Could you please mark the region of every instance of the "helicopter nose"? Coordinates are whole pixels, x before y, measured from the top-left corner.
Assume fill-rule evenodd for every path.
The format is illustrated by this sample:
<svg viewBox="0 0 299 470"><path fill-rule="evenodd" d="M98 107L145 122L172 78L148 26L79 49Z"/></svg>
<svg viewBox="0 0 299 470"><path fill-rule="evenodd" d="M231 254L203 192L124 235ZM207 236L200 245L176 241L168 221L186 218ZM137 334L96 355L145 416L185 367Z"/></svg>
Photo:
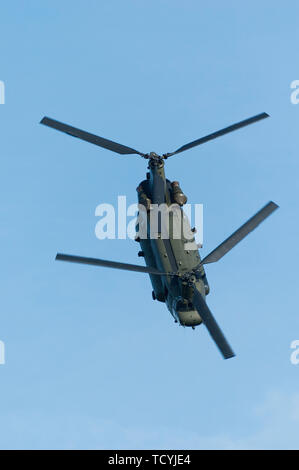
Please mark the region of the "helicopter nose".
<svg viewBox="0 0 299 470"><path fill-rule="evenodd" d="M190 326L190 327L198 325L202 323L202 320L197 310L190 310L182 311L178 310L177 312L179 319L180 323L185 326Z"/></svg>

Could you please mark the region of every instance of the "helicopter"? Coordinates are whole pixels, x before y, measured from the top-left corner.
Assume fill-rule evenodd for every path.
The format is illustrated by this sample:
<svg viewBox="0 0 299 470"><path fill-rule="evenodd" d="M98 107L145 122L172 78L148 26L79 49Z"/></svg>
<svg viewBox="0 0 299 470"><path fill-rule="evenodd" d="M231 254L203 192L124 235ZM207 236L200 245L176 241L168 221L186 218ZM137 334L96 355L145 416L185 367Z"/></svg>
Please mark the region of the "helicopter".
<svg viewBox="0 0 299 470"><path fill-rule="evenodd" d="M268 203L205 257L201 258L194 236L196 229L190 227L189 221L182 208L188 199L177 181L170 182L165 175L165 160L182 152L254 123L269 117L265 112L239 122L193 141L180 147L173 152L160 155L154 152L144 153L124 145L84 131L46 116L39 123L122 155L136 154L148 161L148 170L145 180L137 186L139 215L143 216L137 219L135 240L140 243L141 249L137 255L144 257L146 266L125 263L114 261L57 253L56 260L144 273L149 275L153 289L152 294L153 299L165 303L175 321L185 327L195 327L203 323L225 359L232 358L235 354L205 301L210 289L205 271L204 265L218 261L279 207L273 200ZM161 206L165 208L169 223L165 225L165 218L160 210ZM152 218L154 212L156 217Z"/></svg>

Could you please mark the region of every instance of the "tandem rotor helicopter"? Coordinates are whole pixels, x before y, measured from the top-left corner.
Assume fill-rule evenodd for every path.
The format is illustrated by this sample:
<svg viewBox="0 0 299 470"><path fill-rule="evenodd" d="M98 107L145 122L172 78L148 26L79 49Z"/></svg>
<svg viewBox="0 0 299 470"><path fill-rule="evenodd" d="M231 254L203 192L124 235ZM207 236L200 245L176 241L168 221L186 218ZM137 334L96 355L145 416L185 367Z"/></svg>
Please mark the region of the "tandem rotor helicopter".
<svg viewBox="0 0 299 470"><path fill-rule="evenodd" d="M165 303L176 322L183 326L195 327L203 322L225 359L235 356L233 351L212 314L205 300L210 290L205 272L204 265L218 261L272 213L279 206L271 201L267 204L217 247L201 260L194 236L191 240L192 246L190 250L190 239L186 239L183 233L179 238L174 236L176 220L172 213L172 225L168 227L168 237L161 236L163 222L159 219L155 237L151 237L150 216L153 206L159 207L163 204L169 207L176 205L184 220L183 206L187 200L177 181L171 182L165 178L164 164L165 160L170 157L241 128L269 117L268 113L262 113L220 130L182 146L173 152L159 155L154 152L144 154L134 149L65 124L47 117L40 120L42 124L122 155L137 154L148 161L148 171L145 180L141 182L137 188L139 207L143 209L147 220L146 236L141 238L138 234L138 223L136 228L137 234L135 239L140 243L141 249L137 255L144 257L146 266L137 265L105 260L58 253L56 257L57 260L119 269L149 274L153 289L152 293L153 299ZM189 242L187 250L185 244ZM195 228L190 230L195 233Z"/></svg>

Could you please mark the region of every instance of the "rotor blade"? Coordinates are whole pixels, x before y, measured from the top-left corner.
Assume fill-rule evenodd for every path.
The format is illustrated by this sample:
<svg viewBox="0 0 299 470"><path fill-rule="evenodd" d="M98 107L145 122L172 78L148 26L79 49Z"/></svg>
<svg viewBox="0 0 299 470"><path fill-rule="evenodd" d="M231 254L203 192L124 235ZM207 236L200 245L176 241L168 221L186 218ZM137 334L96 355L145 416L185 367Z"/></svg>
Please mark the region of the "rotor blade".
<svg viewBox="0 0 299 470"><path fill-rule="evenodd" d="M194 287L193 303L197 310L204 323L210 334L213 339L218 347L224 358L227 359L234 357L235 355L212 314L200 292Z"/></svg>
<svg viewBox="0 0 299 470"><path fill-rule="evenodd" d="M168 157L177 154L194 147L202 144L219 137L236 130L266 118L270 116L266 113L262 113L242 121L220 130L206 136L184 145L175 151L171 153L166 154L163 156Z"/></svg>
<svg viewBox="0 0 299 470"><path fill-rule="evenodd" d="M69 255L65 254L57 253L56 260L64 261L83 264L99 266L119 269L138 272L159 275L176 275L173 273L164 273L153 267L141 266L105 260L95 258L91 258Z"/></svg>
<svg viewBox="0 0 299 470"><path fill-rule="evenodd" d="M245 223L229 237L217 247L202 260L201 264L206 264L215 262L222 258L225 254L229 251L243 239L279 207L278 205L271 201L266 205Z"/></svg>
<svg viewBox="0 0 299 470"><path fill-rule="evenodd" d="M115 152L121 154L138 154L142 156L145 155L134 149L112 141L98 136L60 122L47 117L44 117L40 122L40 123L73 136L94 144L104 148Z"/></svg>

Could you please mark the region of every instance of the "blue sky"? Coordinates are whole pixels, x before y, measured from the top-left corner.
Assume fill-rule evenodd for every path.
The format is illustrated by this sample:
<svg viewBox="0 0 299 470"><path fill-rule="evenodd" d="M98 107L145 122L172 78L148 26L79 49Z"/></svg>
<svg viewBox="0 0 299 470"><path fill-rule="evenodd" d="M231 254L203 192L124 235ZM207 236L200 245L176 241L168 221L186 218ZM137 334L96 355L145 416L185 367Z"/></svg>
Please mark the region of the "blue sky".
<svg viewBox="0 0 299 470"><path fill-rule="evenodd" d="M298 448L299 400L299 366L290 364L291 342L299 338L298 294L298 149L299 105L290 104L290 83L298 78L298 2L217 2L164 0L96 1L3 1L0 16L0 80L5 81L6 103L0 106L1 138L1 230L1 294L0 339L5 342L6 364L0 366L0 449L57 448ZM150 280L143 275L54 262L56 251L137 263L138 245L129 240L98 240L95 235L95 207L102 202L115 203L118 195L126 195L129 203L136 202L135 188L145 175L145 162L136 156L122 157L38 125L44 114L143 151L167 152L208 133L266 110L271 118L167 160L167 177L179 180L191 203L204 203L204 250L206 254L269 200L274 200L281 208L219 263L206 267L211 289L208 303L238 356L224 362L203 326L194 331L177 327L163 304L152 302Z"/></svg>

